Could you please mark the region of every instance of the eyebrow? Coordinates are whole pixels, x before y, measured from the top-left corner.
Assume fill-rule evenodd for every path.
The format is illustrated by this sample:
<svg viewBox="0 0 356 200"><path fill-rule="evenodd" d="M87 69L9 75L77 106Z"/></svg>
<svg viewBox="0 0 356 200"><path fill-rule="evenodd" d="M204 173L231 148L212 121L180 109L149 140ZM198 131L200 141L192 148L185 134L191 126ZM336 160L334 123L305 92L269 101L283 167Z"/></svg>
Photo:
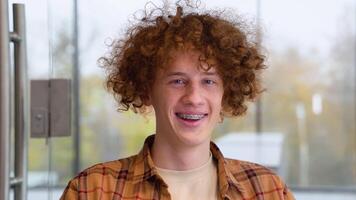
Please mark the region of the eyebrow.
<svg viewBox="0 0 356 200"><path fill-rule="evenodd" d="M215 75L219 76L220 75L216 72L204 72L204 75L216 76Z"/></svg>
<svg viewBox="0 0 356 200"><path fill-rule="evenodd" d="M168 73L167 76L167 77L176 76L186 76L187 73L181 72L170 72L172 73ZM213 76L218 76L218 73L216 72L203 72L204 75Z"/></svg>

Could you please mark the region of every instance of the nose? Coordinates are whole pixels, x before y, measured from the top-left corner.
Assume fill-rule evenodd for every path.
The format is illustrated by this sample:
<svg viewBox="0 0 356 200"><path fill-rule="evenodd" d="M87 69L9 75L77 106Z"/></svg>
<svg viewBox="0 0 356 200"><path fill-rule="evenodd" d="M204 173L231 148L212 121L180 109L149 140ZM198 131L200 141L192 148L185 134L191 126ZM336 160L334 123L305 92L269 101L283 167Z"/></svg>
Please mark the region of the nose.
<svg viewBox="0 0 356 200"><path fill-rule="evenodd" d="M183 99L183 103L187 105L198 106L198 105L202 105L204 101L203 100L203 91L200 85L195 83L191 83L187 85Z"/></svg>

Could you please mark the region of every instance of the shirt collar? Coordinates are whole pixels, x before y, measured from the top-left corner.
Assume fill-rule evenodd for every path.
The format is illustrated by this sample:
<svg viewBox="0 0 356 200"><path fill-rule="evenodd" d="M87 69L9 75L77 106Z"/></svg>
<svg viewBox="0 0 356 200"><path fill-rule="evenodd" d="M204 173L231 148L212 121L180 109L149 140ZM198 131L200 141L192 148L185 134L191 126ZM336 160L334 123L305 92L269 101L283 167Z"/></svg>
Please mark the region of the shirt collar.
<svg viewBox="0 0 356 200"><path fill-rule="evenodd" d="M234 187L238 190L239 194L244 192L243 188L239 182L236 179L229 168L229 167L226 160L216 144L212 142L210 142L210 149L214 158L217 160L218 177L219 187L219 191L223 198L224 197L229 197L228 194L230 187ZM236 167L241 167L239 166L233 166Z"/></svg>
<svg viewBox="0 0 356 200"><path fill-rule="evenodd" d="M144 145L142 149L138 154L134 162L132 167L130 169L128 173L134 175L132 179L134 184L139 183L146 181L159 179L165 186L164 182L158 174L153 162L150 151L154 141L154 135L150 135L145 139ZM237 181L231 172L228 167L225 159L223 155L217 146L217 145L212 142L210 144L210 150L212 153L213 158L217 161L219 191L222 197L227 197L228 193L229 187L235 187L240 193L244 192L242 188L238 181Z"/></svg>
<svg viewBox="0 0 356 200"><path fill-rule="evenodd" d="M150 179L157 177L159 177L154 165L151 155L150 150L153 144L154 140L154 135L151 135L145 139L144 145L140 152L138 154L135 160L133 166L129 169L133 170L128 174L133 174L133 178L132 179L134 184L149 180Z"/></svg>

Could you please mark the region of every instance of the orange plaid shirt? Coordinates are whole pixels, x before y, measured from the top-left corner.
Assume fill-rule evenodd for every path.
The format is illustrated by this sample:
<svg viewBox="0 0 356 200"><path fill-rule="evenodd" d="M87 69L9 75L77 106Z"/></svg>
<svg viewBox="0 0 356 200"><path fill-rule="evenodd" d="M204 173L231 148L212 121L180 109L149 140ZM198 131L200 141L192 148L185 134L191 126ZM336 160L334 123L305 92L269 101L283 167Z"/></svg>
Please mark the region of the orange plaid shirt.
<svg viewBox="0 0 356 200"><path fill-rule="evenodd" d="M154 140L154 136L150 136L146 140L143 148L139 154L126 158L114 161L98 164L85 170L70 181L63 194L61 200L137 200L167 200L171 199L167 185L158 174L151 157L150 150ZM270 200L292 200L294 197L279 177L269 169L260 165L247 162L229 159L225 159L216 145L211 142L210 148L213 156L217 164L218 174L218 187L221 199L238 200L253 200L257 199Z"/></svg>

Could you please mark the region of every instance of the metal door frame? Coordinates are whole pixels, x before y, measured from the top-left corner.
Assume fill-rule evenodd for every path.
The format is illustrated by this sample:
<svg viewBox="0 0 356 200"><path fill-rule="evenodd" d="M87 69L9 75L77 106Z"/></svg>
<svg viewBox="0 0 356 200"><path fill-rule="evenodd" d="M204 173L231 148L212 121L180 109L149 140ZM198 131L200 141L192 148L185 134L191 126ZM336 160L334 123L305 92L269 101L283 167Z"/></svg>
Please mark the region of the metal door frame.
<svg viewBox="0 0 356 200"><path fill-rule="evenodd" d="M14 188L14 200L25 200L27 197L26 184L27 186L27 146L29 126L29 111L28 84L26 46L25 10L24 4L13 4L13 21L14 27L12 32L9 31L8 4L7 0L0 0L0 84L1 82L0 91L0 162L0 199L4 200L8 200L10 196L10 189ZM14 112L15 122L13 127L15 140L14 143L14 177L10 177L10 166L11 136L10 117L11 107L10 109L11 91L10 87L13 80L14 87ZM14 42L14 79L11 78L10 51L10 42Z"/></svg>

